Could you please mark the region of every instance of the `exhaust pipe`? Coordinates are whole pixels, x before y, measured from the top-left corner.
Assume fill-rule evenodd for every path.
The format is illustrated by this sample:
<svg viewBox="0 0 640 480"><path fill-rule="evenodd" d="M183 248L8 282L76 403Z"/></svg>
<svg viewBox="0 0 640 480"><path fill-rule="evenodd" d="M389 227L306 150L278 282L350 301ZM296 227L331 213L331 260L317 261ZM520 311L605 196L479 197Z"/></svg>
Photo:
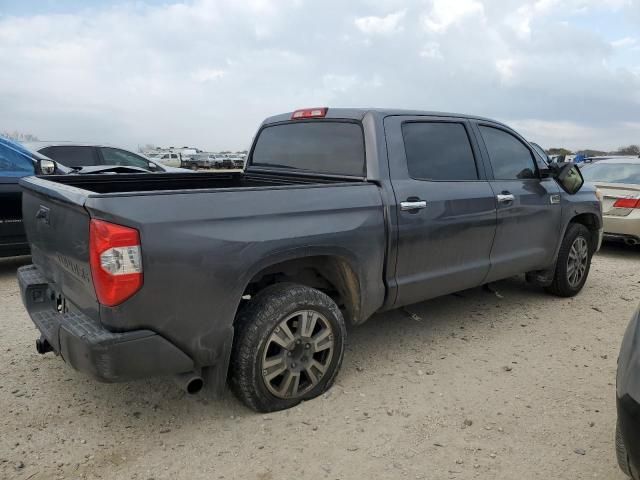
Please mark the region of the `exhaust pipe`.
<svg viewBox="0 0 640 480"><path fill-rule="evenodd" d="M36 349L37 353L43 355L54 350L48 341L44 336L42 336L36 340Z"/></svg>
<svg viewBox="0 0 640 480"><path fill-rule="evenodd" d="M637 239L633 238L625 238L625 243L629 246L635 246L639 244L639 242Z"/></svg>
<svg viewBox="0 0 640 480"><path fill-rule="evenodd" d="M186 372L174 376L174 380L180 388L190 395L194 395L200 392L204 386L204 381L200 374L196 372Z"/></svg>

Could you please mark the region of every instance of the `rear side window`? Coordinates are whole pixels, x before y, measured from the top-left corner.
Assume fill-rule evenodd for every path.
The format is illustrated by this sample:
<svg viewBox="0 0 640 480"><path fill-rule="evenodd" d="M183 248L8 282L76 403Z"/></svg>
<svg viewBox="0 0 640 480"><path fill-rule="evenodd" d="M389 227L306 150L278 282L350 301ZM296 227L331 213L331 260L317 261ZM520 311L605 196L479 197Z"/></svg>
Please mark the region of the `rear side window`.
<svg viewBox="0 0 640 480"><path fill-rule="evenodd" d="M0 145L0 177L20 177L34 174L34 165L31 159L20 153L12 149L2 145Z"/></svg>
<svg viewBox="0 0 640 480"><path fill-rule="evenodd" d="M457 123L416 122L402 124L402 130L409 173L412 178L424 180L452 181L461 180L475 180L479 178L471 145L464 125Z"/></svg>
<svg viewBox="0 0 640 480"><path fill-rule="evenodd" d="M534 161L530 151L521 141L514 136L502 130L485 126L479 126L480 130L488 152L495 180L504 180L527 179L536 178L536 171Z"/></svg>
<svg viewBox="0 0 640 480"><path fill-rule="evenodd" d="M98 164L96 155L93 147L87 146L51 146L41 150L39 152L60 164L69 167L95 166Z"/></svg>
<svg viewBox="0 0 640 480"><path fill-rule="evenodd" d="M270 126L263 129L258 136L252 156L251 164L255 166L293 169L319 173L353 176L365 176L365 156L363 132L360 125L354 123L325 121L306 121Z"/></svg>

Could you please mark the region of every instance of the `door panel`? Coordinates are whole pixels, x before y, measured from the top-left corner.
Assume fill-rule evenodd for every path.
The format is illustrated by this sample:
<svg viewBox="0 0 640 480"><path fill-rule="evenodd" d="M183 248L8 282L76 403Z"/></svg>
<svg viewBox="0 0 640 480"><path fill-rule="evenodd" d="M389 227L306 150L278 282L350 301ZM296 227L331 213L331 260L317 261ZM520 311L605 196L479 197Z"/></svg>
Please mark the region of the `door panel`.
<svg viewBox="0 0 640 480"><path fill-rule="evenodd" d="M486 281L492 281L534 270L548 268L553 262L561 220L560 189L553 179L539 179L537 160L529 145L515 133L500 126L488 124L480 124L475 126L490 177L490 183L497 199L497 230L491 253L491 269Z"/></svg>
<svg viewBox="0 0 640 480"><path fill-rule="evenodd" d="M484 177L484 169L476 148L465 121L448 118L420 117L396 117L385 118L385 124L391 177L396 200L395 211L398 236L396 270L397 291L396 306L418 302L426 299L480 285L488 273L490 253L496 227L496 206L493 191ZM465 180L435 180L411 178L406 158L413 162L411 146L405 147L406 135L402 126L409 122L447 123L462 125L465 137L462 141L469 141L468 153L476 164L477 178L473 180L469 178L469 170L464 168L458 170ZM441 162L442 158L434 158L434 148L445 155L458 155L459 140L455 152L448 149L446 142L432 142L435 147L425 150L424 161ZM440 163L437 171L442 171L444 166ZM425 129L425 135L429 135L429 129Z"/></svg>
<svg viewBox="0 0 640 480"><path fill-rule="evenodd" d="M491 254L491 270L486 281L492 281L523 273L548 267L553 262L560 224L561 212L560 204L551 204L552 195L559 195L559 188L553 179L533 179L517 181L492 181L491 184L496 195L509 193L514 196L513 202L498 203L498 221L496 235Z"/></svg>

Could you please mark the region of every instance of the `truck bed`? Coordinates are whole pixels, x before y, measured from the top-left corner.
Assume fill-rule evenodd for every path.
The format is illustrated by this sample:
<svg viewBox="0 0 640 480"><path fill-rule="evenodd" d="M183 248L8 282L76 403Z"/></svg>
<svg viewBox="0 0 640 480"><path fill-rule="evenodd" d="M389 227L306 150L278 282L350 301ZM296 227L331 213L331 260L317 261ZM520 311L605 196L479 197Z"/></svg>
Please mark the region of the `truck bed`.
<svg viewBox="0 0 640 480"><path fill-rule="evenodd" d="M101 174L54 176L41 177L54 182L74 187L94 193L103 194L141 192L158 192L165 191L170 192L190 190L233 189L284 186L288 185L323 184L339 183L347 181L363 181L349 179L299 175L279 175L232 173L227 174L213 173L155 173L151 175L145 174Z"/></svg>

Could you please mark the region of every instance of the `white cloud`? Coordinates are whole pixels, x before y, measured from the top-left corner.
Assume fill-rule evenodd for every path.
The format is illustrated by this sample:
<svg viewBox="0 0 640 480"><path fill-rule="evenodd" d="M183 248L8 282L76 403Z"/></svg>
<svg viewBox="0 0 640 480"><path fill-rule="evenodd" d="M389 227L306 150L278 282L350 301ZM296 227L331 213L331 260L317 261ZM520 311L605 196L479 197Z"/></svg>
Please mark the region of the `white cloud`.
<svg viewBox="0 0 640 480"><path fill-rule="evenodd" d="M332 92L345 92L349 90L356 85L358 80L355 75L345 75L329 74L325 74L322 79L324 85L326 89Z"/></svg>
<svg viewBox="0 0 640 480"><path fill-rule="evenodd" d="M443 59L440 46L438 42L431 41L426 43L420 51L419 55L424 58L435 59Z"/></svg>
<svg viewBox="0 0 640 480"><path fill-rule="evenodd" d="M0 15L0 130L23 130L47 139L109 142L129 146L146 143L196 145L202 148L245 148L260 121L267 115L307 106L383 106L473 113L504 120L527 121L544 133L540 144L549 145L544 136L561 144L562 139L553 136L557 126L567 140L587 142L591 146L640 142L638 130L624 125L640 118L640 66L634 47L635 30L620 28L623 19L640 21L636 7L619 0L607 3L597 0L365 0L316 2L299 0L193 0L183 3L147 4L143 1L116 0L105 7L100 3L74 12L17 16ZM591 24L619 19L619 24L602 23L598 30Z"/></svg>
<svg viewBox="0 0 640 480"><path fill-rule="evenodd" d="M200 83L220 79L225 76L226 72L225 70L210 68L202 68L195 71L191 74L191 78L195 81Z"/></svg>
<svg viewBox="0 0 640 480"><path fill-rule="evenodd" d="M484 9L483 4L476 0L432 0L430 11L421 19L426 30L435 33L443 33L452 25L460 21L466 17L475 16L483 17Z"/></svg>
<svg viewBox="0 0 640 480"><path fill-rule="evenodd" d="M514 69L516 63L514 59L510 58L500 59L496 61L495 66L500 78L503 83L508 83L513 80L515 74Z"/></svg>
<svg viewBox="0 0 640 480"><path fill-rule="evenodd" d="M611 42L612 47L616 48L620 48L631 47L636 46L638 43L638 39L634 37L624 37L622 38Z"/></svg>
<svg viewBox="0 0 640 480"><path fill-rule="evenodd" d="M401 10L382 17L374 16L368 16L356 18L354 22L355 26L362 32L366 34L377 34L388 35L402 30L402 26L401 23L406 14L406 10Z"/></svg>

